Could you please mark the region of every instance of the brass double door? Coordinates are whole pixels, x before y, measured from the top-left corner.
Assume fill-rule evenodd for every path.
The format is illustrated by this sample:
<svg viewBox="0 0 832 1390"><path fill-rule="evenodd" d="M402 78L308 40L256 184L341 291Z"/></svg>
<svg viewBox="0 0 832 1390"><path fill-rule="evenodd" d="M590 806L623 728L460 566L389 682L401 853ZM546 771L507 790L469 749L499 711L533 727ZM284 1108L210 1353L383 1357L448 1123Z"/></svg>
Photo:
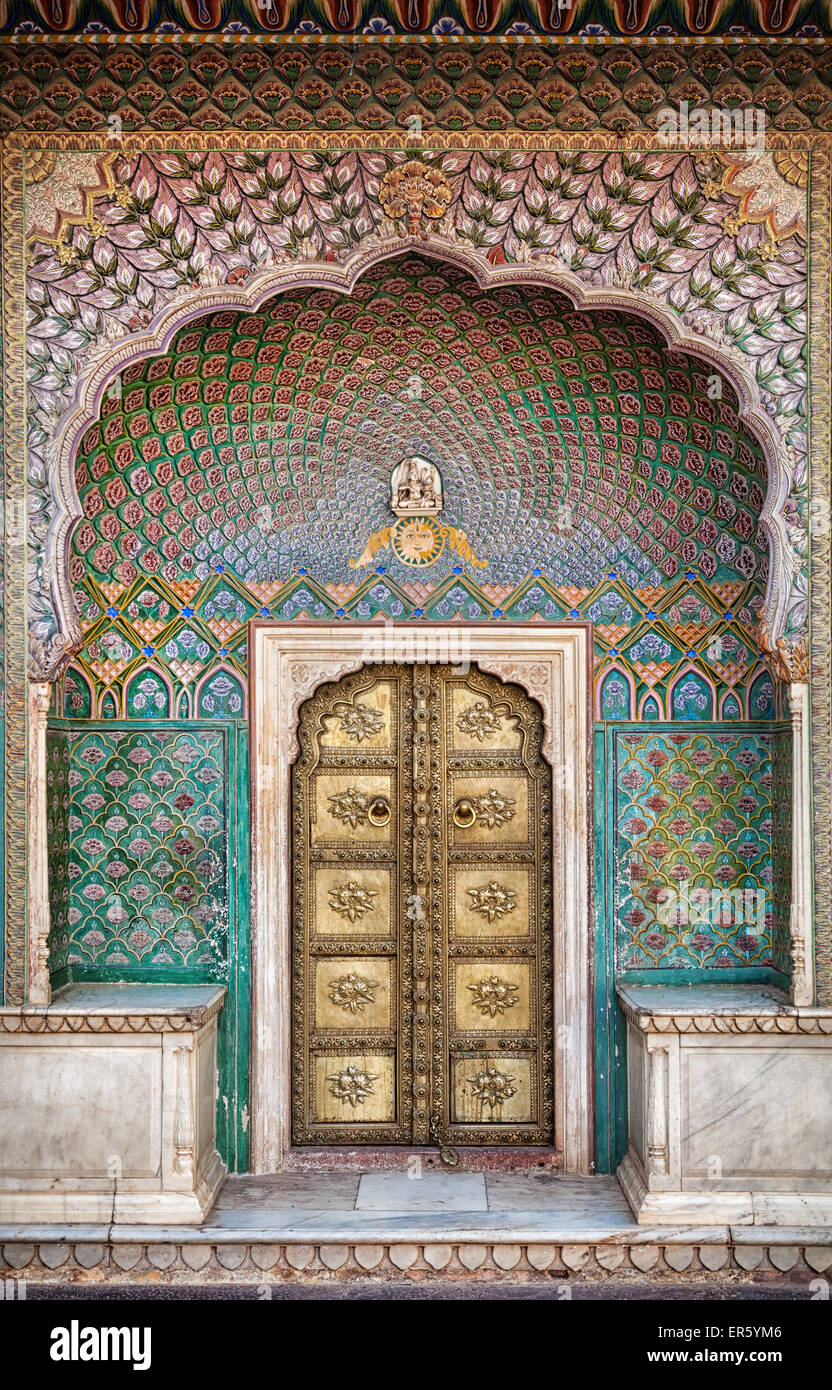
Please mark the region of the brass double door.
<svg viewBox="0 0 832 1390"><path fill-rule="evenodd" d="M552 827L551 770L541 755L541 710L520 688L468 667L375 665L322 687L300 710L299 756L293 770L293 1137L295 1144L334 1145L550 1145L553 1141Z"/></svg>

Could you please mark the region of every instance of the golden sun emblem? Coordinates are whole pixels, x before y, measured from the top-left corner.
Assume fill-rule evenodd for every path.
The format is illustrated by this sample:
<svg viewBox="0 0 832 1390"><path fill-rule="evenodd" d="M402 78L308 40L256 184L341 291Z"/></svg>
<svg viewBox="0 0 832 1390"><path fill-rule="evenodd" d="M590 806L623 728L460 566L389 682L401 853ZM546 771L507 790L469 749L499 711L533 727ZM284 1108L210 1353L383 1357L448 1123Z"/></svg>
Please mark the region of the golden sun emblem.
<svg viewBox="0 0 832 1390"><path fill-rule="evenodd" d="M401 519L391 528L390 541L391 547L397 558L405 564L412 566L425 566L434 562L444 550L445 538L441 528L432 517L411 517Z"/></svg>

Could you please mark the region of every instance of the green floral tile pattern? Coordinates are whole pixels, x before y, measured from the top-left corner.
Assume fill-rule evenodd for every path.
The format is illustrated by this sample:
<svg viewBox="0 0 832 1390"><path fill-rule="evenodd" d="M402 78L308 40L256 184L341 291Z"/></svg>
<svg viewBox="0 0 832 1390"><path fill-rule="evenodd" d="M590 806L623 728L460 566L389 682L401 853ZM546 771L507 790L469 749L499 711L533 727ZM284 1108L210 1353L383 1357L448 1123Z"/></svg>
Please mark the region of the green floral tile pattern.
<svg viewBox="0 0 832 1390"><path fill-rule="evenodd" d="M774 880L772 861L772 735L747 731L684 732L621 732L617 735L614 782L616 952L618 969L783 967L782 943L776 937L772 895Z"/></svg>
<svg viewBox="0 0 832 1390"><path fill-rule="evenodd" d="M51 967L54 972L66 966L164 970L171 966L221 970L226 948L228 887L226 859L227 819L223 732L202 727L189 730L51 730L49 739L50 833L54 838L52 873L53 915Z"/></svg>

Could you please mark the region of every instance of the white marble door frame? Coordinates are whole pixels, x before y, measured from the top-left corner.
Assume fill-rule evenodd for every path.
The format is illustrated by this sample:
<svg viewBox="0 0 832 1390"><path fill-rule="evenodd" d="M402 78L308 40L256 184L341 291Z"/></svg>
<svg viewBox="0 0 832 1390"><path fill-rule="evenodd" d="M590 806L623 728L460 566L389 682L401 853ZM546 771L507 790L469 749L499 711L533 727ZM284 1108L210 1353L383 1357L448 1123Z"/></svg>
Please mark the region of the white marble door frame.
<svg viewBox="0 0 832 1390"><path fill-rule="evenodd" d="M251 1169L255 1173L278 1172L292 1165L290 1100L291 858L290 769L297 752L296 731L299 707L323 682L335 680L371 661L440 661L457 666L467 660L504 680L519 683L542 706L545 728L543 751L553 767L553 898L555 1001L555 1136L566 1172L589 1173L593 1155L592 1022L593 971L590 945L591 787L591 728L589 704L589 630L586 625L374 624L282 624L256 620L250 624L252 752L252 1068Z"/></svg>

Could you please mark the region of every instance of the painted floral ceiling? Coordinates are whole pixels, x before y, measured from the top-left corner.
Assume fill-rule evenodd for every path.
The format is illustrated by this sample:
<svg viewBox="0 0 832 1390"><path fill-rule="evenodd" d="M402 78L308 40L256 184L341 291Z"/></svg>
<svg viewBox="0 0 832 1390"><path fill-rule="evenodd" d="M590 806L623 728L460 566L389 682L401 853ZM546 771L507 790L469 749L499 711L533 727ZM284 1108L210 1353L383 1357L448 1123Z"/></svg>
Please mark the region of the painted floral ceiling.
<svg viewBox="0 0 832 1390"><path fill-rule="evenodd" d="M666 35L782 35L800 29L806 37L829 32L828 8L817 0L687 0L672 5L668 0L579 0L563 4L556 0L386 0L279 0L105 0L9 0L4 26L6 32L108 32L137 34L150 32L247 33L311 35L427 36L451 38L464 35L553 36Z"/></svg>
<svg viewBox="0 0 832 1390"><path fill-rule="evenodd" d="M220 311L180 331L167 355L127 368L105 398L102 421L87 432L75 475L86 517L75 533L73 571L91 573L113 598L141 575L156 574L184 596L220 568L255 588L306 570L322 584L354 583L362 576L351 567L373 531L390 524L390 476L395 463L415 450L439 466L444 486L444 521L464 531L490 582L515 583L535 569L558 585L590 590L612 569L629 585L665 586L691 566L707 581L740 578L764 586L768 557L757 527L766 485L763 456L740 426L731 389L686 357L669 353L650 324L610 312L578 313L553 291L505 287L483 293L465 271L410 255L378 266L362 278L351 298L326 291L287 292L255 315ZM448 548L424 576L435 584L458 562ZM388 552L382 562L392 578L405 583L414 573Z"/></svg>

